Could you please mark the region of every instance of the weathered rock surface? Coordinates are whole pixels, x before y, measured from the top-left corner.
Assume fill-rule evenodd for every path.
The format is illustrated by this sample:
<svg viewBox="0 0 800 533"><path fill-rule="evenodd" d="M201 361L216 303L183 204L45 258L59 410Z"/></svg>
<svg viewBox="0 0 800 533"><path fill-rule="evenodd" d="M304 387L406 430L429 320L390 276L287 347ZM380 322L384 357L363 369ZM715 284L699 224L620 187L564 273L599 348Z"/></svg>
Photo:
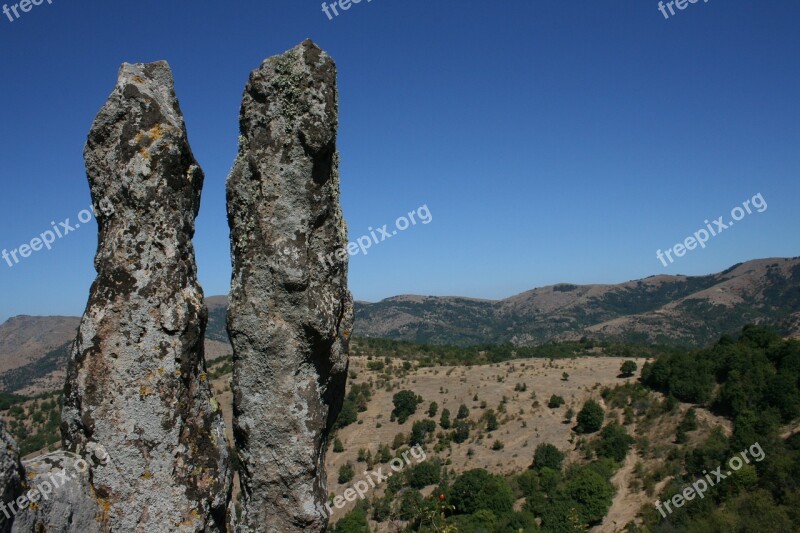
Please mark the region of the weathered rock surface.
<svg viewBox="0 0 800 533"><path fill-rule="evenodd" d="M284 54L270 58L251 74L245 91L240 116L240 150L227 183L229 225L231 229L233 268L228 327L234 350L234 433L241 462L242 514L239 530L267 532L324 531L327 522L324 462L325 442L343 402L348 361L348 340L352 324L352 299L347 288L347 233L339 202L338 156L336 150L338 103L335 62L309 40Z"/></svg>
<svg viewBox="0 0 800 533"><path fill-rule="evenodd" d="M12 533L37 533L45 531L49 533L99 533L104 531L102 524L105 510L98 505L91 487L90 470L98 461L89 454L85 460L69 452L59 451L54 453L24 462L25 476L22 506L22 510L17 513L12 528Z"/></svg>
<svg viewBox="0 0 800 533"><path fill-rule="evenodd" d="M117 85L92 126L85 150L87 172L99 227L99 240L95 263L97 274L70 358L62 417L62 434L66 451L81 454L99 444L106 450L109 460L90 469L93 497L103 513L100 520L102 530L162 532L223 530L230 491L230 471L222 419L206 380L203 341L207 312L197 280L192 240L204 176L189 147L183 118L175 95L171 71L165 61L149 64L123 64Z"/></svg>
<svg viewBox="0 0 800 533"><path fill-rule="evenodd" d="M4 423L0 419L0 504L4 504L0 512L0 532L5 533L11 530L13 511L7 508L6 504L14 502L21 493L24 475L19 456L19 450L17 444L5 428Z"/></svg>

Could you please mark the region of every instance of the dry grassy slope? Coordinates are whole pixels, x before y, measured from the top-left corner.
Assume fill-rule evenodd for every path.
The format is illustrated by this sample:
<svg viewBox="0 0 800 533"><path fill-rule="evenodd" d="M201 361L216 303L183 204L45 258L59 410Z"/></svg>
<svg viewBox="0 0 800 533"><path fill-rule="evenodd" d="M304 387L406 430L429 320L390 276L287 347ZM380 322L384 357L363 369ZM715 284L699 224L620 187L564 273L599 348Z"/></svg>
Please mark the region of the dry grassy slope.
<svg viewBox="0 0 800 533"><path fill-rule="evenodd" d="M678 446L674 441L677 427L691 406L687 404L681 404L675 413L660 416L656 420L644 425L633 424L628 427L628 431L634 436L647 438L653 445L646 455L637 446L633 447L620 468L612 478L611 482L615 489L612 505L601 524L592 529L593 533L621 533L629 522L639 522L637 518L642 508L652 505L658 495L672 478L668 476L658 479L651 494L644 490L642 480L636 472L636 465L640 464L645 475L652 476L663 468L667 451ZM728 437L733 433L731 421L715 415L702 408L694 407L697 414L698 429L688 433L687 446L694 447L701 445L715 427L720 427ZM663 400L663 395L651 393L654 398ZM620 414L616 411L612 416Z"/></svg>
<svg viewBox="0 0 800 533"><path fill-rule="evenodd" d="M342 494L346 487L337 484L338 469L349 461L362 472L365 464L356 461L359 448L371 450L374 455L380 444L391 444L397 433L410 434L412 423L427 417L426 412L431 400L439 404L439 414L435 417L437 424L443 407L449 409L454 420L461 402L470 408L470 420L477 421L484 411L479 407L481 399L487 401L487 407L496 411L503 397L507 397L506 415L499 415L501 422L499 429L477 441L478 431L473 431L469 440L462 444L453 444L451 451L440 454L442 460L451 459L454 472L462 472L472 468L484 468L494 473L507 475L521 472L530 466L536 445L548 441L569 454L567 462L580 460L579 454L570 442L572 424L564 424L564 414L571 405L577 411L588 398L598 399L602 387L626 383L618 375L623 358L604 358L547 361L540 359L517 360L498 364L468 367L438 367L413 370L405 376L392 380L393 390L375 389L367 411L359 414L360 423L345 427L338 434L346 449L342 454L329 451L326 461L329 493ZM401 389L408 389L423 397L424 402L418 408L417 413L402 425L389 421L393 395ZM348 384L374 381L377 373L365 369L366 357L352 357L351 368L358 376ZM557 409L547 409L547 402L552 394L563 396L567 404ZM495 440L500 440L506 446L500 451L491 450ZM335 511L334 521L345 514L351 506ZM514 392L517 383L527 384L527 392ZM534 391L541 406L534 409L532 395ZM569 381L562 381L562 372L569 373ZM467 455L469 448L475 452L472 458ZM640 368L646 360L637 359ZM480 400L472 401L476 393ZM428 457L435 455L429 450Z"/></svg>
<svg viewBox="0 0 800 533"><path fill-rule="evenodd" d="M499 429L479 439L480 430L473 430L469 440L439 454L440 459L453 462L448 468L457 473L473 468L484 468L494 473L508 475L521 472L530 465L535 447L542 442L552 443L567 454L567 463L582 461L581 454L570 441L572 424L564 424L563 415L570 406L577 411L587 399L594 398L608 409L606 420L621 419L621 411L607 407L600 396L601 389L630 382L632 378L618 378L618 370L625 359L600 357L550 361L543 359L516 360L493 365L425 368L403 372L399 360L392 363L391 390L373 387L373 396L366 411L358 414L360 422L341 429L338 435L345 447L344 453L327 452L328 492L339 495L351 484L339 485L337 479L339 468L348 461L356 466L357 481L366 467L356 461L359 448L371 450L374 455L380 444L391 444L397 433L409 434L414 421L424 419L430 402L435 400L439 406L436 421L444 408L451 410L453 421L461 402L469 407L471 421L479 420L484 411L480 406L481 400L496 411L504 396L508 399L505 415L498 413L501 423ZM597 532L615 532L634 519L643 505L651 505L654 497L643 490L642 481L634 470L640 461L647 476L660 470L673 443L676 428L689 406L683 403L677 412L629 426L629 431L636 436L646 436L652 445L646 456L635 446L612 481L617 491L605 522L593 530ZM417 413L402 425L389 421L393 395L401 389L410 389L424 398ZM222 410L229 442L232 443L232 398L229 372L212 381L212 389ZM697 408L699 429L689 434L689 444L693 446L703 441L714 426L721 426L728 435L731 431L731 422ZM366 369L367 357L351 357L351 368L358 377L348 380L348 387L356 383L375 382L379 373ZM568 403L557 409L546 408L547 401L552 394L563 396ZM335 510L333 520L341 518L351 508L351 504L341 510ZM372 524L373 531L388 532L388 524ZM495 440L503 441L505 448L498 451L490 449ZM668 479L659 477L655 486L658 493ZM525 393L513 390L519 382L528 385ZM369 496L380 496L384 492L380 485ZM32 400L23 404L25 411L30 411ZM569 373L569 381L562 381L562 372ZM428 458L436 456L429 445ZM658 393L650 393L657 400L663 398ZM218 368L219 363L209 366L212 372ZM637 362L640 368L646 360L639 358ZM539 401L540 407L532 408L533 401ZM797 427L787 427L787 432L797 431ZM48 450L42 450L29 456L40 455ZM466 453L471 449L475 452L471 458ZM433 487L429 487L422 493L429 494ZM25 425L33 430L30 419ZM479 401L472 400L476 393Z"/></svg>
<svg viewBox="0 0 800 533"><path fill-rule="evenodd" d="M18 316L10 319L0 326L0 372L20 367L43 356L48 352L62 345L75 337L80 319L75 317L64 317L58 316L44 317Z"/></svg>
<svg viewBox="0 0 800 533"><path fill-rule="evenodd" d="M442 367L415 369L406 373L395 370L391 390L373 388L373 396L366 411L358 415L361 423L348 426L337 433L346 450L342 453L327 452L328 492L339 495L352 484L338 485L338 469L349 461L356 467L356 482L365 468L365 464L356 462L360 447L375 452L380 444L391 444L397 433L409 434L414 421L427 418L426 412L431 400L440 404L436 422L443 408L450 409L453 420L461 402L470 407L470 420L478 421L484 411L479 407L482 400L495 412L504 395L508 399L505 415L500 415L501 424L498 430L479 439L480 430L473 430L469 440L461 445L453 443L451 449L437 455L443 460L453 461L449 468L458 473L474 468L484 468L493 473L508 475L523 472L531 463L535 447L542 442L552 443L567 454L567 463L582 461L581 453L576 449L571 424L564 424L563 415L570 406L577 412L588 398L597 399L607 410L607 420L622 420L622 411L609 408L599 395L603 387L612 387L632 380L617 377L624 358L603 358L547 361L542 359L515 360L498 364L467 367ZM635 520L642 506L651 504L654 495L645 493L642 481L634 472L637 463L641 462L644 473L652 476L662 468L668 450L674 447L675 429L691 405L682 404L676 413L661 416L639 427L635 423L627 429L637 437L644 436L651 442L651 448L645 456L635 446L612 481L617 491L605 522L593 530L597 532L620 531L625 524ZM417 413L402 425L389 421L393 395L404 388L424 397ZM703 409L697 409L699 430L689 433L690 445L696 445L703 441L714 427L721 426L728 435L731 430L730 422ZM351 368L357 375L349 384L375 381L378 374L366 369L366 357L352 357ZM552 394L563 396L568 403L557 409L546 408L547 401ZM372 523L375 532L390 531L389 525ZM334 512L334 521L342 517L354 504ZM491 450L495 440L500 440L506 446L500 451ZM517 393L514 389L518 383L527 384L527 391ZM532 408L534 391L541 406ZM379 486L370 496L383 495L383 488ZM658 478L657 491L669 480ZM664 398L651 392L654 403ZM562 381L562 372L569 373L569 381ZM428 458L436 456L429 445ZM646 360L636 359L640 368ZM421 491L427 495L433 487ZM474 451L473 457L467 456L470 449ZM399 368L399 360L391 367ZM472 400L477 392L478 401Z"/></svg>

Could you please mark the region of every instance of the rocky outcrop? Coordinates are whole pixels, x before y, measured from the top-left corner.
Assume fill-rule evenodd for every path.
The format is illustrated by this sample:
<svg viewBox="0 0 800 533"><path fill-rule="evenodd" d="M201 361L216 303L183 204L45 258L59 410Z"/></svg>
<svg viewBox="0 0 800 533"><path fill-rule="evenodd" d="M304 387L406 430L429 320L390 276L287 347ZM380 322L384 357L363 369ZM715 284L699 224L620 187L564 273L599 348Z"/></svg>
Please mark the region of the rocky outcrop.
<svg viewBox="0 0 800 533"><path fill-rule="evenodd" d="M103 527L103 520L106 509L99 506L91 486L91 469L101 462L90 454L84 459L69 452L59 451L24 462L25 479L23 492L17 501L17 512L13 525L12 533L36 533L45 531L49 533L100 533L109 529Z"/></svg>
<svg viewBox="0 0 800 533"><path fill-rule="evenodd" d="M16 442L6 430L2 420L0 420L0 506L0 533L6 533L11 530L14 516L13 507L16 500L22 492L22 483L24 476L19 456L19 450ZM12 508L8 508L8 504L12 504Z"/></svg>
<svg viewBox="0 0 800 533"><path fill-rule="evenodd" d="M90 457L88 461L68 452L60 451L20 463L18 446L0 421L0 532L5 533L66 533L70 532L101 533L99 520L102 516L102 511L97 504L91 490L89 477L90 467L96 461L105 461L102 448L94 447L97 457Z"/></svg>
<svg viewBox="0 0 800 533"><path fill-rule="evenodd" d="M241 531L281 532L322 531L326 528L324 455L326 439L343 401L348 362L347 350L352 321L352 300L347 288L347 233L339 202L338 156L336 150L338 107L335 63L310 40L285 53L267 60L251 74L244 95L240 116L240 150L227 183L228 218L231 231L233 268L228 327L234 350L234 433L241 462Z"/></svg>
<svg viewBox="0 0 800 533"><path fill-rule="evenodd" d="M171 71L165 61L149 64L123 64L114 90L92 125L85 151L86 166L99 229L99 240L95 263L97 274L70 358L62 417L62 434L66 451L82 454L99 445L107 452L108 460L89 468L92 496L102 513L98 520L103 530L162 532L223 530L230 491L230 470L221 414L207 382L202 340L208 315L197 279L192 240L204 176L189 147L183 118L174 92Z"/></svg>

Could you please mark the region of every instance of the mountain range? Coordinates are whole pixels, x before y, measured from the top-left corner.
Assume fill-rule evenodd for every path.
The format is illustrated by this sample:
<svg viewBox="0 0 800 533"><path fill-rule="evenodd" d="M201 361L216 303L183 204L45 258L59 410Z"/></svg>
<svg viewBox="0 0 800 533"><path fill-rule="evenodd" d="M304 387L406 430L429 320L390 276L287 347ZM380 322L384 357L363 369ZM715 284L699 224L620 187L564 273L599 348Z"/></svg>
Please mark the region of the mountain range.
<svg viewBox="0 0 800 533"><path fill-rule="evenodd" d="M355 336L392 339L434 344L470 345L507 343L525 346L585 338L639 344L649 343L695 347L707 345L722 335L735 333L748 323L771 325L785 336L800 337L800 257L760 259L738 264L722 272L705 276L661 275L614 285L587 285L559 284L535 289L501 300L407 295L388 298L376 303L356 302ZM80 321L79 317L44 317L16 316L0 325L0 391L29 393L50 390L62 382L69 347ZM209 320L206 335L206 356L210 360L231 354L226 331L227 296L214 296L206 299L209 311Z"/></svg>

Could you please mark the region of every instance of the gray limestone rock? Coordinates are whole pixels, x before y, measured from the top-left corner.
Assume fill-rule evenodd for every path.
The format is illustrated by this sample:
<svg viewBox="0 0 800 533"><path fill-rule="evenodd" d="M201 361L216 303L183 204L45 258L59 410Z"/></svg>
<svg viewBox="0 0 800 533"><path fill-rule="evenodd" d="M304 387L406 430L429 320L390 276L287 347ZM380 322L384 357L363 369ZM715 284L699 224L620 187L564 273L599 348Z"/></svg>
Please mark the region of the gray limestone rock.
<svg viewBox="0 0 800 533"><path fill-rule="evenodd" d="M69 361L61 428L66 451L81 454L99 445L107 452L109 461L90 468L92 496L102 512L99 525L103 530L161 532L224 531L231 476L222 418L207 381L202 341L208 314L197 278L192 240L204 176L190 149L169 66L164 62L122 65L116 87L92 124L84 154L100 234L95 263L97 274Z"/></svg>
<svg viewBox="0 0 800 533"><path fill-rule="evenodd" d="M268 59L250 75L241 106L239 153L226 185L233 265L228 328L234 351L234 433L241 464L241 531L277 532L324 531L327 523L324 458L326 439L343 403L348 362L348 341L352 326L352 299L347 288L347 233L340 206L337 150L338 104L334 61L309 40L283 54Z"/></svg>

